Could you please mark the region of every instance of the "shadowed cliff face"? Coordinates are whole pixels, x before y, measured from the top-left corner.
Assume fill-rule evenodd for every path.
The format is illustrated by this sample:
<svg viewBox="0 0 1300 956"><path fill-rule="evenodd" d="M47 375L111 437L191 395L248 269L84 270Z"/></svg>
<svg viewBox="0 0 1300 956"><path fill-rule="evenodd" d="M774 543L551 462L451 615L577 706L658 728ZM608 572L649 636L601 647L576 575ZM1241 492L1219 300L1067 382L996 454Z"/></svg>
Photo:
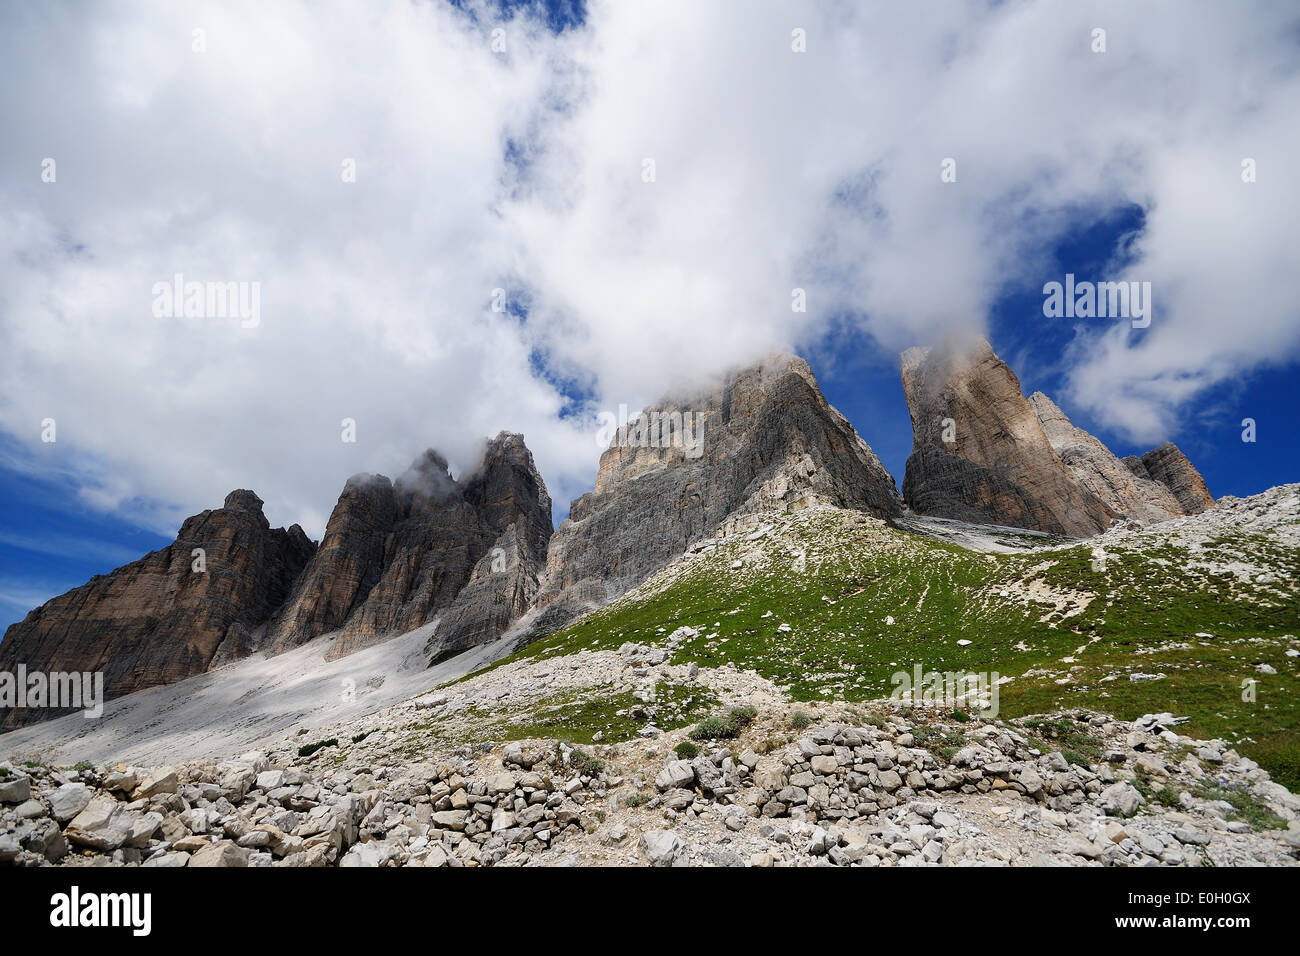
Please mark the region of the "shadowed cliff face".
<svg viewBox="0 0 1300 956"><path fill-rule="evenodd" d="M279 652L330 631L340 631L328 654L334 659L388 636L417 628L450 608L431 641L430 655L442 654L445 643L461 648L495 638L531 598L551 531L550 499L521 436L503 432L487 445L480 468L458 483L449 474L446 461L434 451L425 452L394 484L382 476L356 476L348 482L332 514L320 549L270 628L269 648ZM468 584L473 588L460 600Z"/></svg>
<svg viewBox="0 0 1300 956"><path fill-rule="evenodd" d="M570 515L551 540L540 603L598 604L621 593L683 553L693 541L712 533L730 516L767 509L794 510L818 501L886 516L900 514L902 503L893 480L845 418L826 403L806 362L791 355L782 355L730 376L715 390L658 403L645 411L702 415L702 444L695 448L650 436L635 426L616 436L601 458L595 489L572 503ZM572 615L550 614L548 629Z"/></svg>
<svg viewBox="0 0 1300 956"><path fill-rule="evenodd" d="M1137 458L1130 456L1123 461L1138 476L1145 475L1167 487L1182 508L1185 514L1198 514L1213 506L1215 500L1210 494L1201 475L1175 444L1167 442Z"/></svg>
<svg viewBox="0 0 1300 956"><path fill-rule="evenodd" d="M298 526L270 530L259 498L249 490L231 492L222 508L203 512L184 521L175 543L47 602L10 627L0 645L0 670L13 672L21 662L30 671L103 671L105 695L111 699L155 684L170 683L207 670L211 665L246 653L257 632L286 597L296 577L312 555L315 547ZM5 711L0 726L13 727L58 715L53 709L28 708ZM202 548L205 570L196 570L194 550Z"/></svg>
<svg viewBox="0 0 1300 956"><path fill-rule="evenodd" d="M1189 504L1212 502L1198 473L1173 445L1165 445L1143 458L1120 461L1097 438L1074 426L1056 404L1040 392L1026 399L1015 374L997 357L986 341L958 349L910 349L901 356L902 380L914 431L913 450L907 462L903 491L908 505L918 513L978 522L1015 526L1054 534L1087 537L1105 530L1121 517L1155 522L1190 513ZM1159 476L1148 470L1142 462L1154 455Z"/></svg>
<svg viewBox="0 0 1300 956"><path fill-rule="evenodd" d="M1013 372L981 341L971 348L958 351L911 349L902 355L902 380L914 431L913 451L907 462L903 493L908 505L919 513L979 522L1003 524L1058 534L1084 536L1106 529L1118 515L1081 485L1058 457Z"/></svg>

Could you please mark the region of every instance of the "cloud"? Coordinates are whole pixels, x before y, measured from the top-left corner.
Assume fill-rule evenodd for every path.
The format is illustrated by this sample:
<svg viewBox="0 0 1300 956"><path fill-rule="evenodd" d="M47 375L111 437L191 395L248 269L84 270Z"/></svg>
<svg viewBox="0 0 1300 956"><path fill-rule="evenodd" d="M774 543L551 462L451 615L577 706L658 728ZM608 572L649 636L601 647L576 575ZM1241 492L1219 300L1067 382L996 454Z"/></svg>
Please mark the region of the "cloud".
<svg viewBox="0 0 1300 956"><path fill-rule="evenodd" d="M1203 387L1300 351L1293 294L1295 185L1285 170L1298 136L1286 111L1298 99L1294 16L1280 5L983 3L945 5L942 16L901 4L804 3L592 2L584 25L555 35L524 10L502 24L493 7L401 2L324 6L286 3L9 7L1 14L0 173L0 427L40 453L32 459L79 476L86 500L164 529L242 485L256 489L275 524L296 521L318 536L346 476L363 471L399 475L424 447L438 447L459 475L500 428L522 431L558 504L589 487L597 458L595 411L643 403L774 348L812 343L831 328L855 327L885 351L986 327L990 306L1007 287L1036 288L1054 278L1051 246L1078 225L1131 202L1144 208L1147 224L1125 273L1153 284L1157 312L1145 334L1103 323L1083 328L1070 353L1069 400L1135 437L1161 437ZM178 273L192 280L260 282L262 320L155 318L150 289ZM57 446L39 446L40 421L57 419ZM1259 160L1259 182L1239 182L1243 156ZM505 25L507 53L492 52L490 29ZM42 158L57 159L57 183L40 182ZM491 311L495 288L509 290L510 310ZM940 182L941 161L956 159L957 182ZM357 443L341 442L343 418L356 420ZM808 311L791 311L792 288L805 289ZM1107 29L1107 52L1091 51L1095 27ZM793 29L805 30L807 53L790 49ZM357 182L342 182L342 162L356 159ZM205 29L206 53L193 52L193 29Z"/></svg>

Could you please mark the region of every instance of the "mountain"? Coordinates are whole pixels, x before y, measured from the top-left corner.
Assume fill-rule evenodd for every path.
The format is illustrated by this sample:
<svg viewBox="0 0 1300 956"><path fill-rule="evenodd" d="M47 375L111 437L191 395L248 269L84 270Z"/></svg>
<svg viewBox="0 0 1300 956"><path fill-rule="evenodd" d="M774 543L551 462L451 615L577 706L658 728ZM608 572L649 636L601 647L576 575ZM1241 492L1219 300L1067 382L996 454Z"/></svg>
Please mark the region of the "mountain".
<svg viewBox="0 0 1300 956"><path fill-rule="evenodd" d="M1214 499L1210 494L1200 474L1176 445L1166 442L1138 458L1133 456L1126 457L1123 462L1138 477L1148 477L1165 485L1175 497L1185 514L1198 514L1214 505Z"/></svg>
<svg viewBox="0 0 1300 956"><path fill-rule="evenodd" d="M913 450L907 462L903 491L909 507L919 514L1017 527L1063 536L1086 537L1103 532L1119 519L1155 521L1198 512L1214 503L1197 471L1175 446L1167 444L1139 459L1118 460L1097 438L1073 425L1057 405L1041 391L1026 399L1015 373L982 340L969 347L937 349L913 348L902 354L901 374L914 432Z"/></svg>
<svg viewBox="0 0 1300 956"><path fill-rule="evenodd" d="M316 548L299 526L272 530L262 511L263 502L252 491L238 490L228 495L221 509L203 511L184 522L173 544L53 599L8 628L0 647L0 671L13 672L20 663L30 671L103 671L105 697L116 697L157 684L174 682L206 670L214 663L240 654L283 601ZM52 709L20 708L6 711L2 726L11 727L57 715Z"/></svg>
<svg viewBox="0 0 1300 956"><path fill-rule="evenodd" d="M419 628L445 609L429 651L435 657L442 645L462 648L494 638L532 599L552 528L550 497L521 436L503 431L486 446L481 465L461 481L452 480L445 459L430 449L395 483L383 476L354 476L346 485L331 516L320 548L270 628L270 649L279 652L337 629L331 655L337 658L385 637Z"/></svg>
<svg viewBox="0 0 1300 956"><path fill-rule="evenodd" d="M318 549L298 527L270 530L258 496L244 489L230 493L223 508L186 519L174 544L51 600L8 629L0 648L0 671L101 671L106 699L177 681L258 652L280 653L328 632L336 632L327 657L338 658L375 642L439 620L428 649L433 658L445 648L463 649L494 639L533 601L552 526L549 496L521 436L503 432L486 445L481 465L459 483L451 478L444 458L428 450L395 482L378 475L353 476L344 487ZM59 715L51 708L8 709L1 726L14 727ZM193 550L204 548L204 570L193 570Z"/></svg>
<svg viewBox="0 0 1300 956"><path fill-rule="evenodd" d="M547 627L566 621L581 607L598 606L645 579L732 518L765 511L791 512L815 504L828 504L886 517L900 514L903 505L891 476L845 418L826 402L807 363L793 355L781 354L728 376L712 390L662 399L616 433L601 457L594 490L572 502L569 516L552 537L538 604L550 612ZM654 422L673 422L660 433Z"/></svg>
<svg viewBox="0 0 1300 956"><path fill-rule="evenodd" d="M1300 698L1291 692L1300 645L1300 484L1142 527L1121 524L1089 542L1035 542L1007 550L1002 528L983 527L991 546L958 547L859 511L823 505L750 514L729 532L709 537L600 610L502 660L461 675L397 666L414 634L326 665L305 646L278 657L237 662L219 681L210 675L110 704L99 722L71 716L0 738L0 865L292 866L789 865L1295 865L1300 855ZM933 707L886 699L919 669L938 677L984 676L983 692ZM357 702L339 706L340 675L385 674L383 688L360 687ZM167 734L158 734L156 713L167 713Z"/></svg>
<svg viewBox="0 0 1300 956"><path fill-rule="evenodd" d="M1115 457L1101 441L1082 429L1075 427L1055 403L1041 392L1034 392L1030 401L1053 449L1085 490L1092 494L1119 515L1144 521L1159 521L1187 513L1182 504L1166 484L1154 479L1144 471L1140 472ZM1191 464L1178 453L1189 470Z"/></svg>

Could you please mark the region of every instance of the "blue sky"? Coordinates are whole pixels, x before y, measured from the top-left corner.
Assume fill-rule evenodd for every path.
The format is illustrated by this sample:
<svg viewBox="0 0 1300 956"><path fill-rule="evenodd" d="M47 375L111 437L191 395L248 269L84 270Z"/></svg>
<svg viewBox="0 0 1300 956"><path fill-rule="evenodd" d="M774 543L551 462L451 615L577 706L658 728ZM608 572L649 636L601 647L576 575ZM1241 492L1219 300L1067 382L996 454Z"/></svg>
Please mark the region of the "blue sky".
<svg viewBox="0 0 1300 956"><path fill-rule="evenodd" d="M358 471L398 474L426 446L442 449L457 472L473 466L484 439L504 428L523 432L553 495L557 520L595 478L595 413L645 403L784 346L808 358L829 400L851 420L900 483L912 436L896 368L900 349L959 335L985 334L1030 392L1039 388L1121 457L1173 439L1202 471L1213 495L1247 495L1300 477L1293 427L1300 335L1296 101L1300 101L1299 12L1277 3L950 3L941 18L916 5L786 2L495 2L341 4L324 18L315 4L52 3L0 7L0 485L0 627L37 603L169 542L183 519L248 486L265 499L269 521L320 534L344 480ZM1044 318L1041 285L1073 271L1080 279L1153 282L1153 324ZM221 317L161 320L151 312L152 285L179 272L191 278L260 283L262 310L255 328ZM808 313L791 314L791 288L807 289ZM58 420L58 444L39 441L45 417ZM357 421L357 443L340 442L342 419ZM1256 419L1258 441L1240 441L1244 417ZM938 177L946 157L956 157L956 183ZM57 159L57 182L41 179L45 159ZM488 307L499 287L509 294L503 311ZM1107 50L1093 48L1097 25L1107 28Z"/></svg>

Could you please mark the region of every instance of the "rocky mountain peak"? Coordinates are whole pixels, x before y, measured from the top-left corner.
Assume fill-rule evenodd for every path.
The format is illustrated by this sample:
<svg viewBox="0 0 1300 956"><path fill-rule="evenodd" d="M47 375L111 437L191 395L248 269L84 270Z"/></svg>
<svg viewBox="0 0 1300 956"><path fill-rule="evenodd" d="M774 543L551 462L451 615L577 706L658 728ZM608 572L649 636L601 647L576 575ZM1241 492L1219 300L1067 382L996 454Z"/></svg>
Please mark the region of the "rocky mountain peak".
<svg viewBox="0 0 1300 956"><path fill-rule="evenodd" d="M299 527L270 529L257 494L243 489L230 492L222 508L204 511L185 520L174 543L47 602L8 628L0 645L0 670L12 670L21 662L31 671L104 671L105 695L112 698L151 686L177 681L201 672L216 663L246 654L270 616L283 601L316 548ZM15 709L4 714L4 726L12 727L58 715L56 711Z"/></svg>
<svg viewBox="0 0 1300 956"><path fill-rule="evenodd" d="M1124 463L1138 476L1147 476L1168 488L1178 502L1185 514L1198 514L1214 505L1214 500L1200 474L1177 446L1171 442L1166 442L1143 455L1140 459L1132 457L1124 459Z"/></svg>
<svg viewBox="0 0 1300 956"><path fill-rule="evenodd" d="M902 381L914 431L913 451L908 460L903 492L909 506L919 513L986 523L1002 524L1066 535L1088 536L1107 528L1118 514L1081 485L1057 455L1030 401L1023 395L1018 378L983 339L969 347L941 349L910 348L901 358Z"/></svg>
<svg viewBox="0 0 1300 956"><path fill-rule="evenodd" d="M736 516L770 510L789 511L820 502L886 516L900 513L903 506L892 478L845 418L826 402L807 363L792 354L778 354L727 375L710 388L663 398L619 427L601 458L595 490L573 502L568 518L552 538L539 602L547 605L565 595L565 601L577 605L602 602L631 587ZM552 623L567 616L557 612Z"/></svg>
<svg viewBox="0 0 1300 956"><path fill-rule="evenodd" d="M224 500L223 509L244 511L256 514L262 514L264 503L260 497L250 490L244 489L238 489L229 493Z"/></svg>
<svg viewBox="0 0 1300 956"><path fill-rule="evenodd" d="M958 347L908 349L900 358L901 375L913 425L914 442L904 483L904 498L919 513L1083 537L1103 532L1119 517L1157 522L1189 513L1212 502L1199 475L1177 448L1167 444L1140 459L1119 460L1101 441L1073 424L1059 405L1041 391L1025 399L1017 377L984 340Z"/></svg>

